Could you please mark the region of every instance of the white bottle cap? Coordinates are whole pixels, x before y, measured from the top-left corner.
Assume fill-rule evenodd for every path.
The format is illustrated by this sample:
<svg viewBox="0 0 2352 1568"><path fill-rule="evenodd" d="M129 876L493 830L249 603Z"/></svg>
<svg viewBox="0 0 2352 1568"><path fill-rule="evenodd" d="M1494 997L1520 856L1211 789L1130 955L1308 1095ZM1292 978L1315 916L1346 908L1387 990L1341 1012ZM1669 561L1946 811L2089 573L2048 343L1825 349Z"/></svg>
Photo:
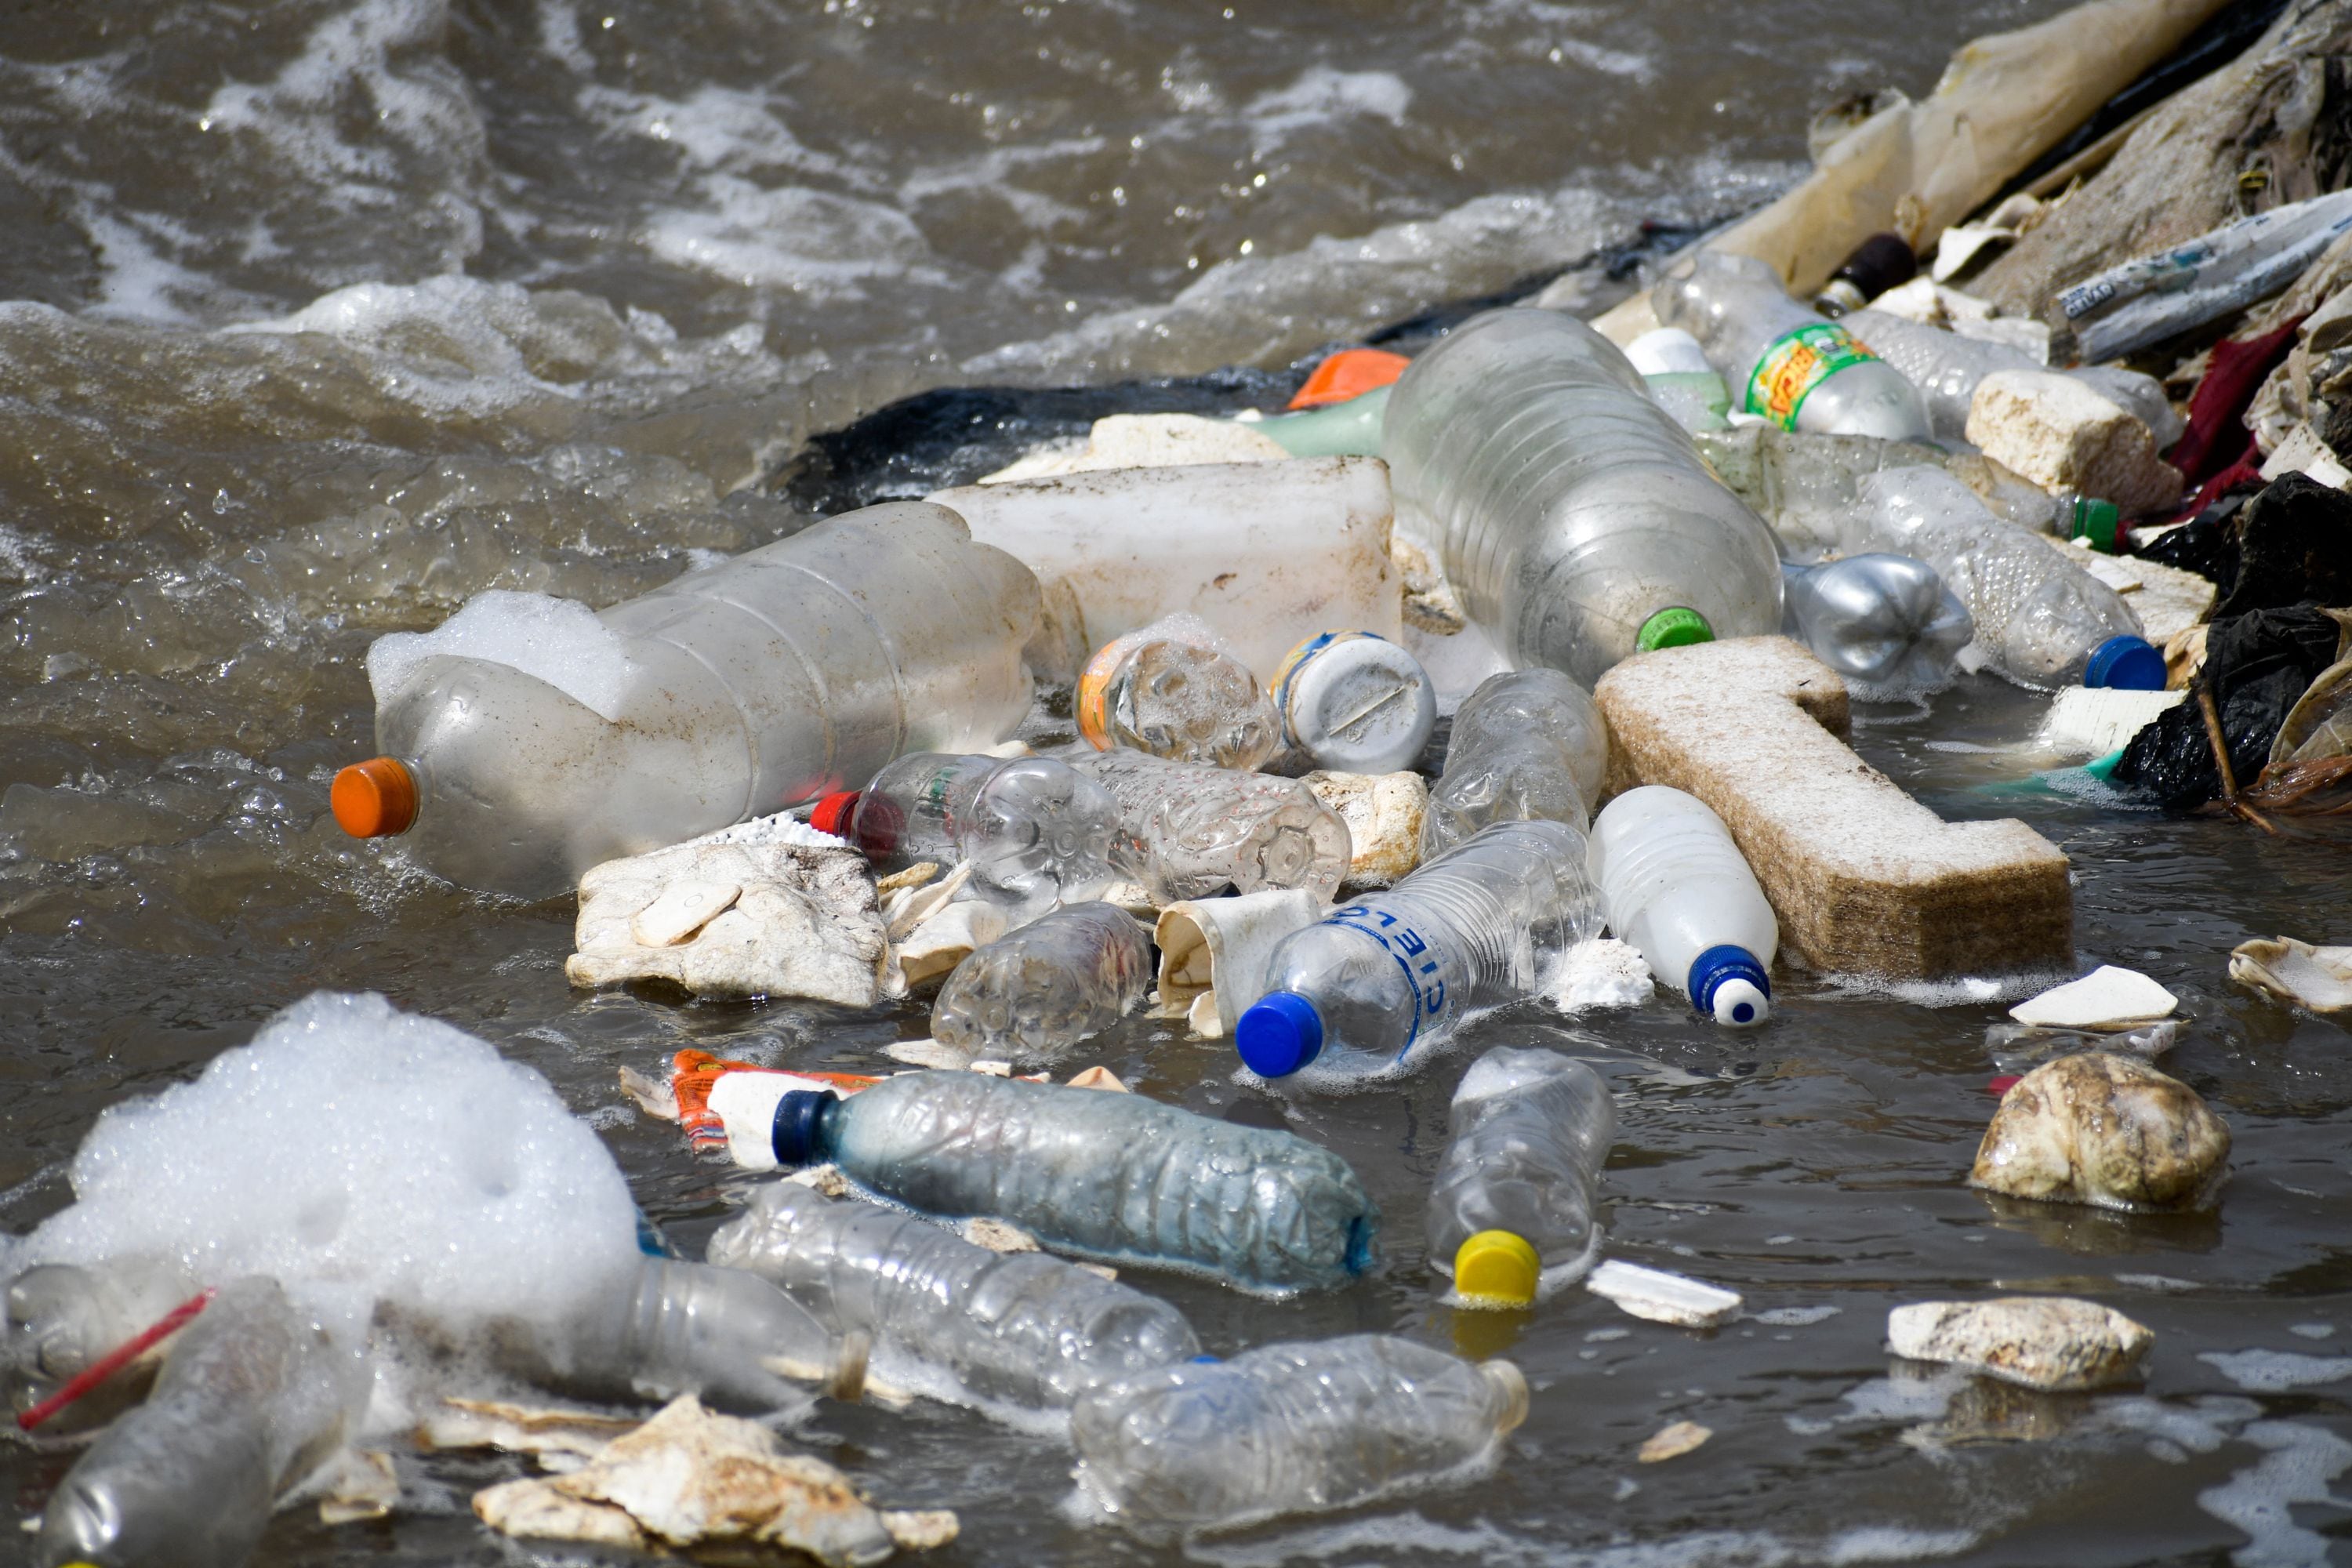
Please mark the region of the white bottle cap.
<svg viewBox="0 0 2352 1568"><path fill-rule="evenodd" d="M1770 1017L1771 1007L1769 994L1744 978L1731 978L1717 984L1713 996L1713 1016L1718 1024L1741 1026L1759 1026Z"/></svg>

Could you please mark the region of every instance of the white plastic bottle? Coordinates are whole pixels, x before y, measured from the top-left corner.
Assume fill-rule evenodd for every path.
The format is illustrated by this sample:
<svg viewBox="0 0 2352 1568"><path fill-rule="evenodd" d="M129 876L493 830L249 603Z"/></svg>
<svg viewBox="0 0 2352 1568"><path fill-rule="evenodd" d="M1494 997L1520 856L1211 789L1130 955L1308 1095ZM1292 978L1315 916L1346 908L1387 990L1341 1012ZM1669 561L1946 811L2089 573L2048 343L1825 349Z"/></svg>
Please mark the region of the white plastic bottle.
<svg viewBox="0 0 2352 1568"><path fill-rule="evenodd" d="M1512 820L1554 820L1583 830L1605 777L1608 741L1605 721L1590 693L1557 669L1508 671L1487 678L1463 702L1454 717L1442 775L1432 789L1420 840L1420 859L1432 860L1494 822Z"/></svg>
<svg viewBox="0 0 2352 1568"><path fill-rule="evenodd" d="M1098 897L1119 875L1116 868L1126 851L1118 804L1100 786L1055 759L918 752L890 762L860 790L828 795L812 812L811 826L850 840L879 870L895 871L921 862L972 864L971 893L1031 916L1061 902L1080 902Z"/></svg>
<svg viewBox="0 0 2352 1568"><path fill-rule="evenodd" d="M1430 1265L1454 1280L1458 1298L1472 1305L1524 1306L1582 1275L1598 1253L1601 1234L1595 1215L1600 1171L1615 1139L1616 1119L1609 1091L1589 1067L1556 1051L1503 1047L1486 1051L1471 1066L1452 1099L1447 1142L1433 1181L1425 1218Z"/></svg>
<svg viewBox="0 0 2352 1568"><path fill-rule="evenodd" d="M1229 887L1240 893L1282 889L1303 889L1328 901L1349 866L1352 847L1345 822L1297 780L1174 762L1127 749L1096 752L1074 748L1064 754L1069 764L1105 788L1120 807L1122 830L1136 847L1144 883L1159 904L1212 896Z"/></svg>
<svg viewBox="0 0 2352 1568"><path fill-rule="evenodd" d="M1416 359L1397 384L1387 411L1385 443L1399 505L1418 510L1417 530L1434 542L1467 613L1513 666L1560 668L1586 686L1633 652L1715 637L1770 634L1780 623L1779 551L1769 530L1708 472L1685 432L1654 403L1624 354L1582 322L1551 311L1507 309L1477 316Z"/></svg>
<svg viewBox="0 0 2352 1568"><path fill-rule="evenodd" d="M1436 715L1435 688L1418 660L1402 647L1370 632L1325 631L1301 641L1285 658L1272 683L1273 701L1281 720L1284 740L1320 768L1360 773L1384 773L1408 768L1420 754L1433 731Z"/></svg>
<svg viewBox="0 0 2352 1568"><path fill-rule="evenodd" d="M1006 1060L1025 1070L1062 1060L1078 1043L1109 1027L1143 1002L1152 973L1150 943L1140 922L1113 904L1089 901L1054 910L966 956L944 983L933 1005L933 1038L971 1059Z"/></svg>
<svg viewBox="0 0 2352 1568"><path fill-rule="evenodd" d="M1283 939L1267 962L1268 992L1241 1016L1234 1039L1244 1064L1263 1078L1283 1078L1316 1063L1350 1077L1381 1073L1410 1065L1451 1033L1466 1013L1528 994L1543 983L1570 945L1599 933L1599 908L1585 869L1584 834L1556 820L1496 823L1395 884Z"/></svg>
<svg viewBox="0 0 2352 1568"><path fill-rule="evenodd" d="M1262 765L1281 745L1281 721L1256 678L1217 633L1196 616L1178 614L1107 643L1087 665L1076 684L1075 716L1079 733L1098 751L1125 746L1170 760L1249 771Z"/></svg>
<svg viewBox="0 0 2352 1568"><path fill-rule="evenodd" d="M783 809L869 777L907 751L975 752L1013 732L1033 695L1021 654L1038 621L1038 585L1025 565L973 541L956 515L926 503L894 503L837 517L601 612L537 595L481 595L436 634L381 637L369 653L382 756L341 771L332 791L336 818L356 837L399 835L418 861L461 885L537 899L568 891L588 868Z"/></svg>
<svg viewBox="0 0 2352 1568"><path fill-rule="evenodd" d="M1933 690L1949 682L1958 656L1974 634L1968 611L1927 563L1906 555L1869 552L1814 566L1785 565L1787 631L1842 676L1864 687L1864 696Z"/></svg>
<svg viewBox="0 0 2352 1568"><path fill-rule="evenodd" d="M1625 347L1628 360L1643 377L1650 395L1688 432L1718 431L1727 427L1730 399L1724 379L1706 359L1697 341L1687 332L1668 326L1643 333Z"/></svg>
<svg viewBox="0 0 2352 1568"><path fill-rule="evenodd" d="M1695 796L1666 786L1646 784L1615 796L1594 821L1588 860L1612 934L1638 949L1657 978L1684 991L1697 1009L1725 1025L1759 1026L1770 1016L1769 969L1777 950L1778 921L1762 889L1719 816Z"/></svg>
<svg viewBox="0 0 2352 1568"><path fill-rule="evenodd" d="M1977 385L1988 375L2002 370L2044 371L2051 368L2024 352L2006 344L1967 336L1885 312L1864 309L1844 317L1845 326L1872 351L1911 380L1920 392L1934 436L1953 441L1965 438L1968 417ZM2180 436L2183 425L2155 378L2118 366L2095 366L2064 371L2147 423L2160 450Z"/></svg>
<svg viewBox="0 0 2352 1568"><path fill-rule="evenodd" d="M1931 433L1918 392L1901 373L1877 357L1843 323L1825 320L1788 295L1777 272L1761 259L1721 251L1702 251L1671 267L1653 290L1652 302L1661 323L1690 331L1728 384L1736 405L1784 428L1923 440Z"/></svg>
<svg viewBox="0 0 2352 1568"><path fill-rule="evenodd" d="M1363 1333L1318 1342L1265 1345L1227 1360L1168 1365L1095 1390L1075 1405L1070 1424L1080 1491L1106 1514L1146 1534L1236 1525L1294 1511L1342 1508L1481 1462L1526 1418L1528 1391L1518 1370L1506 1360L1474 1363L1404 1339Z"/></svg>

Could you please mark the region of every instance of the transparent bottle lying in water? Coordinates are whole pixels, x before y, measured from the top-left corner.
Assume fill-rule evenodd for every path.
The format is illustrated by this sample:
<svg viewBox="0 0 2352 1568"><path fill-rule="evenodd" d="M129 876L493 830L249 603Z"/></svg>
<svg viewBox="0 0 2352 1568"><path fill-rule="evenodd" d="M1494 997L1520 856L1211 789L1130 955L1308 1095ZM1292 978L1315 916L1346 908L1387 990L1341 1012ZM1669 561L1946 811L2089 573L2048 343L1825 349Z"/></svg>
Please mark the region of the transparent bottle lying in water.
<svg viewBox="0 0 2352 1568"><path fill-rule="evenodd" d="M1097 1389L1076 1402L1070 1420L1080 1491L1107 1515L1149 1534L1238 1524L1289 1512L1344 1508L1408 1484L1433 1481L1492 1460L1502 1436L1524 1422L1528 1406L1527 1383L1508 1361L1473 1363L1404 1339L1363 1333L1315 1342L1265 1345L1224 1361L1176 1363Z"/></svg>
<svg viewBox="0 0 2352 1568"><path fill-rule="evenodd" d="M2006 370L2046 371L2052 368L2011 345L1968 336L1885 312L1865 309L1844 317L1844 324L1877 355L1898 370L1918 388L1937 438L1962 440L1977 385L1988 375ZM2170 446L2181 434L2182 424L2156 378L2118 366L2095 366L2058 372L2074 377L2147 424L2159 449Z"/></svg>
<svg viewBox="0 0 2352 1568"><path fill-rule="evenodd" d="M880 871L897 871L922 862L972 865L967 896L982 897L1024 915L1097 898L1117 879L1123 837L1118 804L1100 786L1055 759L918 752L890 762L860 791L826 796L811 816L812 826L846 837Z"/></svg>
<svg viewBox="0 0 2352 1568"><path fill-rule="evenodd" d="M195 1294L197 1283L179 1264L159 1258L125 1258L93 1266L56 1263L37 1265L12 1278L0 1302L6 1318L0 1338L0 1364L5 1364L9 1403L20 1415L27 1412ZM48 1417L40 1427L44 1436L60 1435L100 1424L144 1394L155 1371L152 1360L144 1356Z"/></svg>
<svg viewBox="0 0 2352 1568"><path fill-rule="evenodd" d="M1063 760L1106 789L1117 803L1143 880L1159 904L1212 896L1230 888L1240 893L1300 888L1326 900L1332 897L1349 863L1351 846L1346 823L1299 781L1173 762L1124 748L1094 753L1073 747Z"/></svg>
<svg viewBox="0 0 2352 1568"><path fill-rule="evenodd" d="M1698 1010L1727 1025L1759 1025L1770 1016L1769 967L1777 951L1778 921L1754 873L1719 817L1697 797L1666 786L1645 784L1616 796L1594 821L1588 862L1612 933L1638 950L1660 981L1683 990Z"/></svg>
<svg viewBox="0 0 2352 1568"><path fill-rule="evenodd" d="M1054 910L970 954L953 971L935 999L931 1023L934 1039L971 1058L1004 1060L1025 1069L1059 1061L1082 1041L1111 1026L1141 1003L1151 981L1151 945L1140 922L1115 905L1091 901Z"/></svg>
<svg viewBox="0 0 2352 1568"><path fill-rule="evenodd" d="M960 1403L1033 1411L1064 1409L1080 1394L1108 1381L1199 1354L1199 1342L1181 1312L1164 1302L1043 1252L997 1253L970 1243L937 1224L870 1203L832 1200L793 1183L774 1183L757 1189L746 1213L719 1228L709 1243L708 1261L765 1278L842 1332L870 1331L877 1373L892 1382Z"/></svg>
<svg viewBox="0 0 2352 1568"><path fill-rule="evenodd" d="M1099 751L1122 746L1170 760L1250 771L1267 761L1281 745L1281 721L1255 677L1217 633L1196 616L1175 614L1114 640L1095 653L1076 680L1075 719L1081 736Z"/></svg>
<svg viewBox="0 0 2352 1568"><path fill-rule="evenodd" d="M1609 1092L1590 1067L1555 1051L1498 1047L1483 1054L1467 1071L1451 1100L1447 1142L1432 1184L1426 1215L1428 1255L1433 1267L1454 1280L1458 1295L1470 1304L1523 1305L1581 1275L1591 1266L1601 1238L1595 1215L1600 1172L1615 1137L1616 1117Z"/></svg>
<svg viewBox="0 0 2352 1568"><path fill-rule="evenodd" d="M1442 775L1433 787L1423 822L1420 859L1432 860L1495 821L1553 819L1583 830L1604 780L1608 742L1605 722L1591 695L1560 671L1540 668L1506 672L1487 678L1465 700L1454 717Z"/></svg>
<svg viewBox="0 0 2352 1568"><path fill-rule="evenodd" d="M1268 993L1241 1016L1234 1043L1244 1065L1264 1078L1282 1078L1316 1063L1353 1077L1410 1066L1454 1031L1465 1014L1534 992L1573 944L1600 933L1599 902L1585 869L1585 835L1575 826L1554 821L1517 821L1495 824L1397 883L1283 939L1267 962Z"/></svg>
<svg viewBox="0 0 2352 1568"><path fill-rule="evenodd" d="M1167 1267L1216 1276L1245 1290L1272 1296L1343 1283L1374 1264L1378 1211L1344 1159L1291 1133L1217 1121L1132 1095L951 1070L889 1077L848 1099L798 1090L784 1096L775 1115L775 1156L786 1168L829 1161L869 1192L922 1213L952 1217L990 1215L1021 1227L1055 1250L1119 1264Z"/></svg>
<svg viewBox="0 0 2352 1568"><path fill-rule="evenodd" d="M1933 690L1949 682L1958 653L1971 639L1974 626L1967 610L1927 563L1905 555L1869 552L1813 566L1786 565L1786 630L1832 669L1865 688L1865 693Z"/></svg>

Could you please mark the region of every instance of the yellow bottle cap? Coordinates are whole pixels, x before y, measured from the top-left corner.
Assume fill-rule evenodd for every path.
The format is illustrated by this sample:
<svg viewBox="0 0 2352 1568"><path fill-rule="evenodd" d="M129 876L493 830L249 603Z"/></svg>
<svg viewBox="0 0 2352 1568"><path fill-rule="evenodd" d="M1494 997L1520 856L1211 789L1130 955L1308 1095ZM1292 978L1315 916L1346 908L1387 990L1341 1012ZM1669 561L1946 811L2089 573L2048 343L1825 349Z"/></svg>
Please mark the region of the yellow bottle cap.
<svg viewBox="0 0 2352 1568"><path fill-rule="evenodd" d="M1540 1272L1540 1258L1524 1238L1506 1231L1492 1229L1473 1234L1461 1244L1454 1258L1454 1279L1457 1294L1470 1304L1524 1307L1534 1300Z"/></svg>

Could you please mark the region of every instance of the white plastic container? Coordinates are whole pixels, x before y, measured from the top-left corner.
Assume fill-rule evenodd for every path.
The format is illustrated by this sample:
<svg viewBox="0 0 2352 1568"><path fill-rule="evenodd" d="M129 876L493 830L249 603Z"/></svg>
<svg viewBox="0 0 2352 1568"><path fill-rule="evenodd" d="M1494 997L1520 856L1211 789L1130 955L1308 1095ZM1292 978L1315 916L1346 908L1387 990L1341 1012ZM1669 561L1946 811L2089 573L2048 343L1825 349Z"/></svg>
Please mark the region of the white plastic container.
<svg viewBox="0 0 2352 1568"><path fill-rule="evenodd" d="M1645 785L1621 794L1603 809L1592 826L1588 850L1589 868L1612 933L1639 950L1659 980L1684 991L1696 1007L1723 1025L1761 1025L1770 1015L1769 969L1777 950L1778 921L1758 880L1720 818L1697 797L1663 785Z"/></svg>

